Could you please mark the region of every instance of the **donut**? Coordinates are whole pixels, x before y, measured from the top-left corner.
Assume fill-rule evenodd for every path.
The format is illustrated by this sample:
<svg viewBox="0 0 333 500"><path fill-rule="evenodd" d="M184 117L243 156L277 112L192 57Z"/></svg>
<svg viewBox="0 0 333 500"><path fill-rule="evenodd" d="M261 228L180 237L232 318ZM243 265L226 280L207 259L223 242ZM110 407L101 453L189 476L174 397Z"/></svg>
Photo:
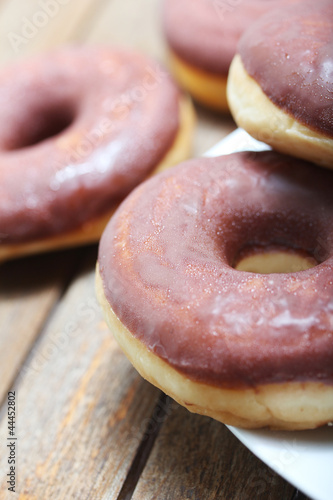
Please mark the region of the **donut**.
<svg viewBox="0 0 333 500"><path fill-rule="evenodd" d="M270 151L256 153L244 152L217 157L190 160L144 183L133 191L119 208L107 226L100 241L96 277L96 289L107 323L125 353L141 375L193 412L207 415L227 424L248 428L301 429L315 428L333 420L333 228L332 173L301 160ZM241 269L242 256L248 257L267 253L285 255L285 265L277 271Z"/></svg>
<svg viewBox="0 0 333 500"><path fill-rule="evenodd" d="M281 0L250 0L243 2L236 0L229 2L223 2L212 0L165 0L162 12L162 25L168 47L168 57L172 73L181 85L185 89L200 103L215 110L225 112L229 110L226 95L227 76L230 64L236 52L238 42L245 29L261 15L271 9L281 5Z"/></svg>
<svg viewBox="0 0 333 500"><path fill-rule="evenodd" d="M194 117L190 100L183 96L170 76L159 64L139 53L108 47L69 46L11 65L0 73L0 105L2 112L0 127L0 260L36 252L97 241L111 215L119 203L134 187L157 171L177 163L189 156Z"/></svg>
<svg viewBox="0 0 333 500"><path fill-rule="evenodd" d="M267 14L246 30L239 43L237 52L230 69L227 92L230 108L236 123L256 138L267 143L277 150L315 163L333 169L333 4L331 0L320 0L316 2L302 2Z"/></svg>

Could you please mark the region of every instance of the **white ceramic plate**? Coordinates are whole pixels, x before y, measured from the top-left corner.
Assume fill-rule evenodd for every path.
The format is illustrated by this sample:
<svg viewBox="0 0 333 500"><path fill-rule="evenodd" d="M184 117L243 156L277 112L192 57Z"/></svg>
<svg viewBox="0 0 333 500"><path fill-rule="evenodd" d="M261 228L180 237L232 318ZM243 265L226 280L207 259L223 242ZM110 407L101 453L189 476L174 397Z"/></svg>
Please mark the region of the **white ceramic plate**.
<svg viewBox="0 0 333 500"><path fill-rule="evenodd" d="M326 427L314 430L290 432L259 430L245 430L233 427L229 427L232 433L259 458L288 481L304 493L315 500L333 500L333 427ZM215 156L229 154L238 151L250 150L258 151L270 148L265 144L257 141L251 137L243 129L237 129L208 151L205 156Z"/></svg>

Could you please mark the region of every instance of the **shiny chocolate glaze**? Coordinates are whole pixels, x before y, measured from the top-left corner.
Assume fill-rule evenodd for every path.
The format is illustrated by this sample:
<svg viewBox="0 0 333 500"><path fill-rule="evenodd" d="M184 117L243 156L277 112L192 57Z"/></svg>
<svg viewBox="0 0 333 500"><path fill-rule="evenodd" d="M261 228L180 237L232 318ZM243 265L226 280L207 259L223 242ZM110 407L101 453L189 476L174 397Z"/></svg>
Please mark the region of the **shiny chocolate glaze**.
<svg viewBox="0 0 333 500"><path fill-rule="evenodd" d="M245 29L261 15L282 4L284 0L248 0L244 2L240 0L225 1L215 0L165 0L162 16L163 27L167 41L174 53L187 62L206 71L227 76L230 63L236 52L238 42Z"/></svg>
<svg viewBox="0 0 333 500"><path fill-rule="evenodd" d="M311 381L333 384L333 173L299 160L271 152L239 153L220 157L191 160L139 186L121 205L105 230L100 243L98 260L106 297L113 310L130 332L153 352L180 372L198 381L224 387L254 387L259 384L280 383L291 381ZM259 274L234 270L232 264L240 250L248 245L273 245L303 250L314 257L320 263L309 270L286 274Z"/></svg>
<svg viewBox="0 0 333 500"><path fill-rule="evenodd" d="M155 168L172 145L179 128L179 91L169 76L156 62L136 53L104 47L67 47L8 67L0 73L0 107L1 111L0 132L0 242L4 244L18 243L59 234L78 228L110 210Z"/></svg>
<svg viewBox="0 0 333 500"><path fill-rule="evenodd" d="M298 121L328 137L333 137L333 0L320 0L315 2L302 2L297 5L292 5L282 10L272 12L264 16L247 30L241 39L238 48L244 66L249 75L254 78L268 98L277 106L292 116Z"/></svg>

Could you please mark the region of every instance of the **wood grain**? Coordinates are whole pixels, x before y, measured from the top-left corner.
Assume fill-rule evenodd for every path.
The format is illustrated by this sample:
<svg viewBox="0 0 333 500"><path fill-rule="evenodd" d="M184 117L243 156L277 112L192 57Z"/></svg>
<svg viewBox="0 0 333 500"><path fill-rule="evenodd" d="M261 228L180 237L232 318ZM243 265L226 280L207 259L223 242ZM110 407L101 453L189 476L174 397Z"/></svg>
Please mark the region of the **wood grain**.
<svg viewBox="0 0 333 500"><path fill-rule="evenodd" d="M144 498L172 500L176 498L201 499L207 500L236 498L242 500L259 499L292 498L293 488L265 466L238 441L225 426L209 418L192 414L174 403L170 408L168 417L157 439L152 453L134 492L133 500L140 500Z"/></svg>

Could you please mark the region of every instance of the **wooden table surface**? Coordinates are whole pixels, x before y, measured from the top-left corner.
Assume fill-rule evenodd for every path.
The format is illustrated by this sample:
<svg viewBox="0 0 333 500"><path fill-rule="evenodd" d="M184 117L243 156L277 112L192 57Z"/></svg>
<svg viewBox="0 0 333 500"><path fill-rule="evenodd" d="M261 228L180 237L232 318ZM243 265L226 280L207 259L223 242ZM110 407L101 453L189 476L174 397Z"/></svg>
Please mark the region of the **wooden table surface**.
<svg viewBox="0 0 333 500"><path fill-rule="evenodd" d="M255 457L221 424L210 419L189 413L141 378L132 367L117 346L103 319L94 294L94 269L98 246L41 255L9 262L0 267L0 498L25 500L54 499L242 499L295 499L306 498ZM69 42L118 44L137 48L165 62L165 48L159 22L159 1L153 0L0 0L0 58L1 64ZM216 116L198 108L198 124L194 139L193 156L199 155L236 127L230 118ZM8 391L16 391L16 493L8 491Z"/></svg>

